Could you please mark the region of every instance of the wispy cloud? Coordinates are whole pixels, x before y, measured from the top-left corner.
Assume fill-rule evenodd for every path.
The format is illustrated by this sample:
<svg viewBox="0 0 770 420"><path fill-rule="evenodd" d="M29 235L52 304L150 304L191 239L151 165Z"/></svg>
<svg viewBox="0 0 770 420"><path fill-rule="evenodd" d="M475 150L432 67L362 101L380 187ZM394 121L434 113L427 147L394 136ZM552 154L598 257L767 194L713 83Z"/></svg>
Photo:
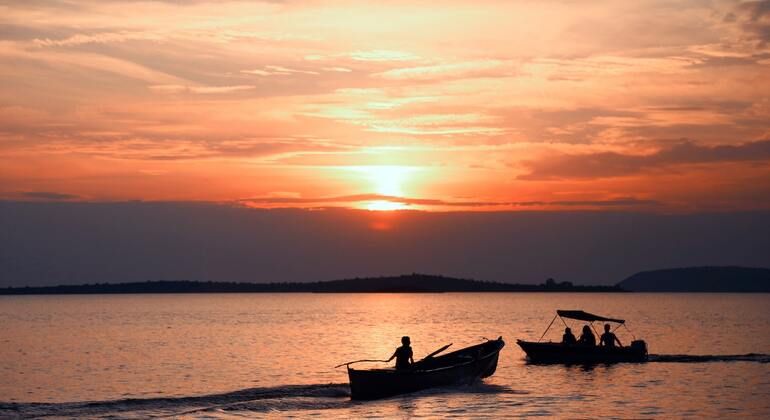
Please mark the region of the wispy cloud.
<svg viewBox="0 0 770 420"><path fill-rule="evenodd" d="M477 61L471 61L400 68L388 70L383 72L374 74L374 76L393 80L440 80L454 78L459 78L493 76L502 77L514 74L513 63L497 60L481 60Z"/></svg>
<svg viewBox="0 0 770 420"><path fill-rule="evenodd" d="M307 205L322 206L332 204L340 204L382 202L396 203L409 206L428 207L459 207L468 208L491 207L605 207L641 207L658 205L659 203L653 200L645 200L632 197L625 197L603 200L568 200L546 201L485 201L451 200L402 197L374 194L358 194L354 195L323 197L271 196L240 199L239 202L260 205Z"/></svg>
<svg viewBox="0 0 770 420"><path fill-rule="evenodd" d="M197 86L175 85L152 85L148 87L152 90L167 93L183 93L206 94L219 94L236 92L254 89L257 86L251 85L216 86Z"/></svg>
<svg viewBox="0 0 770 420"><path fill-rule="evenodd" d="M152 41L160 41L165 38L157 33L141 32L121 31L119 32L104 32L89 34L76 34L63 39L39 38L34 39L33 43L38 46L45 47L59 46L60 47L78 46L86 44L106 44L118 42L122 42L135 40Z"/></svg>
<svg viewBox="0 0 770 420"><path fill-rule="evenodd" d="M348 56L354 60L361 61L372 61L376 62L397 61L412 61L417 60L421 57L410 52L393 50L360 50L349 53Z"/></svg>
<svg viewBox="0 0 770 420"><path fill-rule="evenodd" d="M66 200L73 200L81 197L77 195L64 193L43 191L28 191L17 194L22 197L34 199L55 201Z"/></svg>
<svg viewBox="0 0 770 420"><path fill-rule="evenodd" d="M354 70L344 67L323 67L322 70L331 72L335 72L348 73L353 71Z"/></svg>
<svg viewBox="0 0 770 420"><path fill-rule="evenodd" d="M645 170L683 164L702 164L726 162L757 161L770 161L770 140L766 140L735 145L701 146L690 142L680 142L666 147L654 153L643 155L635 155L612 152L589 153L580 155L562 154L547 156L539 160L524 162L530 173L519 176L519 179L528 180L617 177L640 173Z"/></svg>
<svg viewBox="0 0 770 420"><path fill-rule="evenodd" d="M241 73L262 76L287 75L298 74L316 75L320 74L316 71L295 69L282 66L274 65L266 65L261 69L245 70L241 70Z"/></svg>
<svg viewBox="0 0 770 420"><path fill-rule="evenodd" d="M733 13L727 16L732 17L732 20L737 22L741 27L750 37L758 42L763 46L770 41L770 1L766 0L750 1L739 3Z"/></svg>

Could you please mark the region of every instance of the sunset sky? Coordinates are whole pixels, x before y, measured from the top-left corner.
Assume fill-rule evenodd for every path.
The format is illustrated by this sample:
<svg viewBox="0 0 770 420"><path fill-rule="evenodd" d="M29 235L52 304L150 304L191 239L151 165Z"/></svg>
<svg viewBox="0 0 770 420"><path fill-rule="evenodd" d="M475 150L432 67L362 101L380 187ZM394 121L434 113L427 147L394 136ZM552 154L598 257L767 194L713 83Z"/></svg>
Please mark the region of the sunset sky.
<svg viewBox="0 0 770 420"><path fill-rule="evenodd" d="M609 209L672 213L770 209L770 2L712 1L441 1L333 2L305 0L250 2L204 1L107 1L30 0L0 2L0 197L7 200L70 201L208 201L260 207L349 207L365 209L482 210L522 210Z"/></svg>

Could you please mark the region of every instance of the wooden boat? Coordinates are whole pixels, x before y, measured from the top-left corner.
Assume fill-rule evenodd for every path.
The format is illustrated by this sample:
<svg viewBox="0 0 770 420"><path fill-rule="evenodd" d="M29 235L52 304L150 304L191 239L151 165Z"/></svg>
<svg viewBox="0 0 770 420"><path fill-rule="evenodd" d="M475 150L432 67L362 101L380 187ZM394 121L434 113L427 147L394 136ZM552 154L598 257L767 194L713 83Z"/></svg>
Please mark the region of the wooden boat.
<svg viewBox="0 0 770 420"><path fill-rule="evenodd" d="M593 322L605 322L618 324L616 329L621 326L625 326L625 320L604 317L577 310L557 310L557 314L541 337L537 342L521 340L516 340L518 344L526 354L529 361L533 363L552 363L583 364L629 362L646 362L648 357L647 344L642 340L635 340L631 342L630 346L616 347L590 346L578 344L568 344L541 341L557 317L562 319L566 326L563 318L585 321L593 327Z"/></svg>
<svg viewBox="0 0 770 420"><path fill-rule="evenodd" d="M497 366L499 353L505 344L500 336L497 340L492 340L439 356L426 358L417 362L409 369L396 370L392 368L384 369L369 369L361 370L352 368L347 364L352 400L369 400L388 397L434 387L461 384L469 384L492 375L495 371Z"/></svg>

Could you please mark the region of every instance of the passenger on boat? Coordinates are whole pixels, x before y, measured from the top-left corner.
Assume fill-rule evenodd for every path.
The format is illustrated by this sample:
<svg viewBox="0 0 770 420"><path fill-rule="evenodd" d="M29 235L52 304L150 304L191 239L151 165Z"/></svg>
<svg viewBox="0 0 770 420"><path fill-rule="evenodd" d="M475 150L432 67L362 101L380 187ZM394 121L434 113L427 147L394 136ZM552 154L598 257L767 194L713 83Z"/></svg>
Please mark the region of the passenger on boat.
<svg viewBox="0 0 770 420"><path fill-rule="evenodd" d="M589 346L596 346L596 340L594 335L588 325L584 325L581 335L578 341L579 344Z"/></svg>
<svg viewBox="0 0 770 420"><path fill-rule="evenodd" d="M576 344L576 339L572 332L571 333L571 328L567 327L563 335L562 344L572 345Z"/></svg>
<svg viewBox="0 0 770 420"><path fill-rule="evenodd" d="M397 348L394 353L386 362L390 362L393 358L396 358L396 370L409 369L414 362L413 357L413 352L410 346L410 339L407 335L401 338L402 346Z"/></svg>
<svg viewBox="0 0 770 420"><path fill-rule="evenodd" d="M604 328L605 332L601 335L600 340L600 345L607 347L614 347L616 342L622 348L622 344L615 334L610 331L610 325L605 323Z"/></svg>

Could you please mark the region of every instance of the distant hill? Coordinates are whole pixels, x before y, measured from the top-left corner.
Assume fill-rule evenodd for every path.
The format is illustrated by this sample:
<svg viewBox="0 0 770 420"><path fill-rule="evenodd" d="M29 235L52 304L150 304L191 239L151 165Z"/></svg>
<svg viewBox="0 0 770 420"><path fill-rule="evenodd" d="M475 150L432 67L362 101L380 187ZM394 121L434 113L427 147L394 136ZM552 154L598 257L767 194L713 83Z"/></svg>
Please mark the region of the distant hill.
<svg viewBox="0 0 770 420"><path fill-rule="evenodd" d="M568 282L557 283L552 278L540 285L527 285L491 282L421 274L411 274L392 277L357 278L331 281L304 283L242 283L222 282L162 281L110 284L65 285L49 287L21 287L0 289L0 295L51 294L116 294L139 293L269 293L274 292L353 293L428 293L451 292L618 292L623 291L616 286L575 286Z"/></svg>
<svg viewBox="0 0 770 420"><path fill-rule="evenodd" d="M762 268L752 268L729 266L722 267L698 267L667 269L662 270L646 271L635 274L620 282L617 286L625 290L636 292L740 292L744 293L753 292L770 292L770 269Z"/></svg>

